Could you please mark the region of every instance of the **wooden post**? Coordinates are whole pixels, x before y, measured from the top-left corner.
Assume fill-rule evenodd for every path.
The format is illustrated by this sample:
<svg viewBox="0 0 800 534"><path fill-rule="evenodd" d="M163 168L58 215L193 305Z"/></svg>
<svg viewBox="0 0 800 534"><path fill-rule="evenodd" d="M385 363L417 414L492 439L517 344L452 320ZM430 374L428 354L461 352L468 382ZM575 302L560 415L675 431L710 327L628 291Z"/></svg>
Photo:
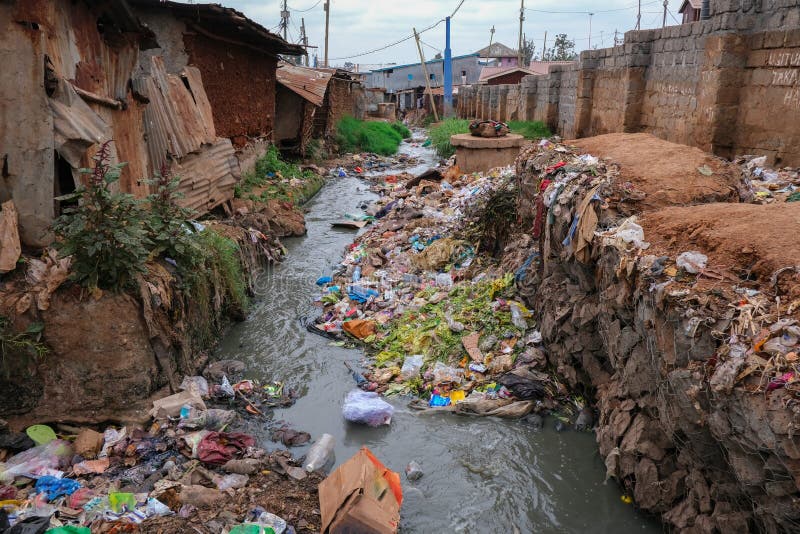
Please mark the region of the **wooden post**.
<svg viewBox="0 0 800 534"><path fill-rule="evenodd" d="M436 122L439 122L439 118L434 97L431 90L429 74L428 73L423 52L421 47L419 35L414 27L413 30L416 42L416 43L420 57L426 88L428 92L433 113Z"/></svg>

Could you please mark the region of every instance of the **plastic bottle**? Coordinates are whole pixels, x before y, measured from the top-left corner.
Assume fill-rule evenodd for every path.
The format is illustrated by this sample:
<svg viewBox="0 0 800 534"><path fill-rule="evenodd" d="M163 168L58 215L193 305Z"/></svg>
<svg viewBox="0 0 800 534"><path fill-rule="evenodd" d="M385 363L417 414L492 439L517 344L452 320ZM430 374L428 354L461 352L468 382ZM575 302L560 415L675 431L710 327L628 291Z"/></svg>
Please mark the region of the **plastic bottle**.
<svg viewBox="0 0 800 534"><path fill-rule="evenodd" d="M313 472L322 468L333 458L334 451L335 439L332 435L325 433L312 446L306 456L306 460L304 465L304 469L309 472Z"/></svg>
<svg viewBox="0 0 800 534"><path fill-rule="evenodd" d="M360 280L361 276L361 267L357 265L354 269L353 272L352 279L353 283L357 283Z"/></svg>

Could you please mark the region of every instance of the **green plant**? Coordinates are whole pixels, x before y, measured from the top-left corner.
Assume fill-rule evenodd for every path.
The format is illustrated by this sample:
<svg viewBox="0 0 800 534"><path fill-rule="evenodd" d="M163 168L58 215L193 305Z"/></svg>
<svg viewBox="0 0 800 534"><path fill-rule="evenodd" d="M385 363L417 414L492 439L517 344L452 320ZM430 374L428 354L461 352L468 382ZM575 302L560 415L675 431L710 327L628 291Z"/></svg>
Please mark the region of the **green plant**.
<svg viewBox="0 0 800 534"><path fill-rule="evenodd" d="M375 121L361 121L351 117L344 117L338 123L336 129L336 141L341 152L366 152L384 155L391 155L396 153L403 139L410 136L411 132L403 125L399 123L392 124Z"/></svg>
<svg viewBox="0 0 800 534"><path fill-rule="evenodd" d="M300 204L306 201L318 191L323 181L321 177L310 171L304 171L298 165L283 160L277 147L271 145L265 154L257 160L254 171L246 174L235 187L234 193L237 198L246 198L256 201L263 201L274 199ZM300 184L292 183L292 179L301 180ZM260 189L259 194L252 193L256 189Z"/></svg>
<svg viewBox="0 0 800 534"><path fill-rule="evenodd" d="M156 190L147 197L149 208L149 215L147 221L148 231L153 247L152 255L169 257L175 261L182 276L189 281L197 275L197 268L204 262L204 252L199 240L194 233L194 228L188 223L196 214L194 210L179 205L177 200L183 197L179 190L180 178L171 176L168 168L164 166L153 179L146 181Z"/></svg>
<svg viewBox="0 0 800 534"><path fill-rule="evenodd" d="M220 282L228 298L224 300L230 308L242 311L248 307L247 284L240 258L239 245L233 240L223 236L208 227L207 229L197 235L202 248L207 252L204 258L204 269L206 277L213 277L207 282Z"/></svg>
<svg viewBox="0 0 800 534"><path fill-rule="evenodd" d="M13 332L8 317L0 316L0 365L6 378L10 377L12 370L28 363L31 359L38 360L48 352L47 346L41 342L41 335L43 328L43 323L31 323L26 330L20 333Z"/></svg>
<svg viewBox="0 0 800 534"><path fill-rule="evenodd" d="M89 288L98 288L118 291L129 286L137 273L143 272L152 246L148 235L147 216L141 202L129 194L112 191L112 185L119 180L123 164L110 164L110 141L102 144L94 158L94 167L90 169L81 169L80 173L88 175L88 185L78 187L74 192L57 200L78 201L77 205L64 208L64 212L53 224L53 230L57 238L55 245L60 255L73 257L71 278Z"/></svg>
<svg viewBox="0 0 800 534"><path fill-rule="evenodd" d="M436 149L438 155L443 158L448 158L454 154L455 150L450 144L450 136L460 134L469 133L469 126L471 120L450 118L446 119L430 129L429 134L432 146ZM538 139L552 135L544 123L537 121L508 121L508 125L512 133L523 135L527 139Z"/></svg>

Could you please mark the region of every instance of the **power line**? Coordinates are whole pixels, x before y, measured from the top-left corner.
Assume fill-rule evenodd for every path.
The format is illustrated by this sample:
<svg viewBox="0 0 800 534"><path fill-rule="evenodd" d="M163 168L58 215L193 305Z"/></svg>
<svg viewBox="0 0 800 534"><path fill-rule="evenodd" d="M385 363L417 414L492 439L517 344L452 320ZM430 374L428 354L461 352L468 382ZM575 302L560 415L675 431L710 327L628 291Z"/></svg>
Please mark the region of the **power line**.
<svg viewBox="0 0 800 534"><path fill-rule="evenodd" d="M393 42L378 48L352 55L348 56L333 58L329 60L334 61L349 59L366 56L398 45L409 40L414 39L415 36L412 32L412 34ZM421 34L434 28L441 24L446 19L441 19L416 33ZM459 4L453 12L451 18L453 17L466 0L461 0Z"/></svg>
<svg viewBox="0 0 800 534"><path fill-rule="evenodd" d="M609 10L582 11L563 11L545 10L530 8L524 8L528 11L551 14L587 14L592 13L596 14L601 13L609 13L614 12L627 11L631 9L636 9L639 4L631 6L622 8L608 9ZM654 4L659 3L659 0L653 0L653 1L642 4L642 6L646 5L650 5Z"/></svg>
<svg viewBox="0 0 800 534"><path fill-rule="evenodd" d="M443 52L442 49L440 49L434 46L429 44L421 39L420 38L420 42L424 45L440 53Z"/></svg>
<svg viewBox="0 0 800 534"><path fill-rule="evenodd" d="M291 11L300 12L307 12L312 10L316 8L322 1L323 0L318 0L315 4L310 7L306 9L296 9L289 6L288 7Z"/></svg>

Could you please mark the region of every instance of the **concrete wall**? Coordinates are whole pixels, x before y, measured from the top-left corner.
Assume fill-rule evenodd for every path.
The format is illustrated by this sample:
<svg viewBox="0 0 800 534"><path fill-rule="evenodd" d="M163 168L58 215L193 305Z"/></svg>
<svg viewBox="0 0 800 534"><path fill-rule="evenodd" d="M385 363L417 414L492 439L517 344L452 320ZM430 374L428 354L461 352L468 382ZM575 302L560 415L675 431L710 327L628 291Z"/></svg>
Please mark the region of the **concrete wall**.
<svg viewBox="0 0 800 534"><path fill-rule="evenodd" d="M773 164L800 165L800 29L800 2L785 0L719 0L712 3L711 20L660 29L627 32L624 45L611 48L584 51L575 65L552 66L549 75L526 76L519 85L477 86L461 89L462 99L458 108L459 115L466 118L539 120L567 139L616 132L648 132L673 142L696 146L725 157L746 153L767 154Z"/></svg>

